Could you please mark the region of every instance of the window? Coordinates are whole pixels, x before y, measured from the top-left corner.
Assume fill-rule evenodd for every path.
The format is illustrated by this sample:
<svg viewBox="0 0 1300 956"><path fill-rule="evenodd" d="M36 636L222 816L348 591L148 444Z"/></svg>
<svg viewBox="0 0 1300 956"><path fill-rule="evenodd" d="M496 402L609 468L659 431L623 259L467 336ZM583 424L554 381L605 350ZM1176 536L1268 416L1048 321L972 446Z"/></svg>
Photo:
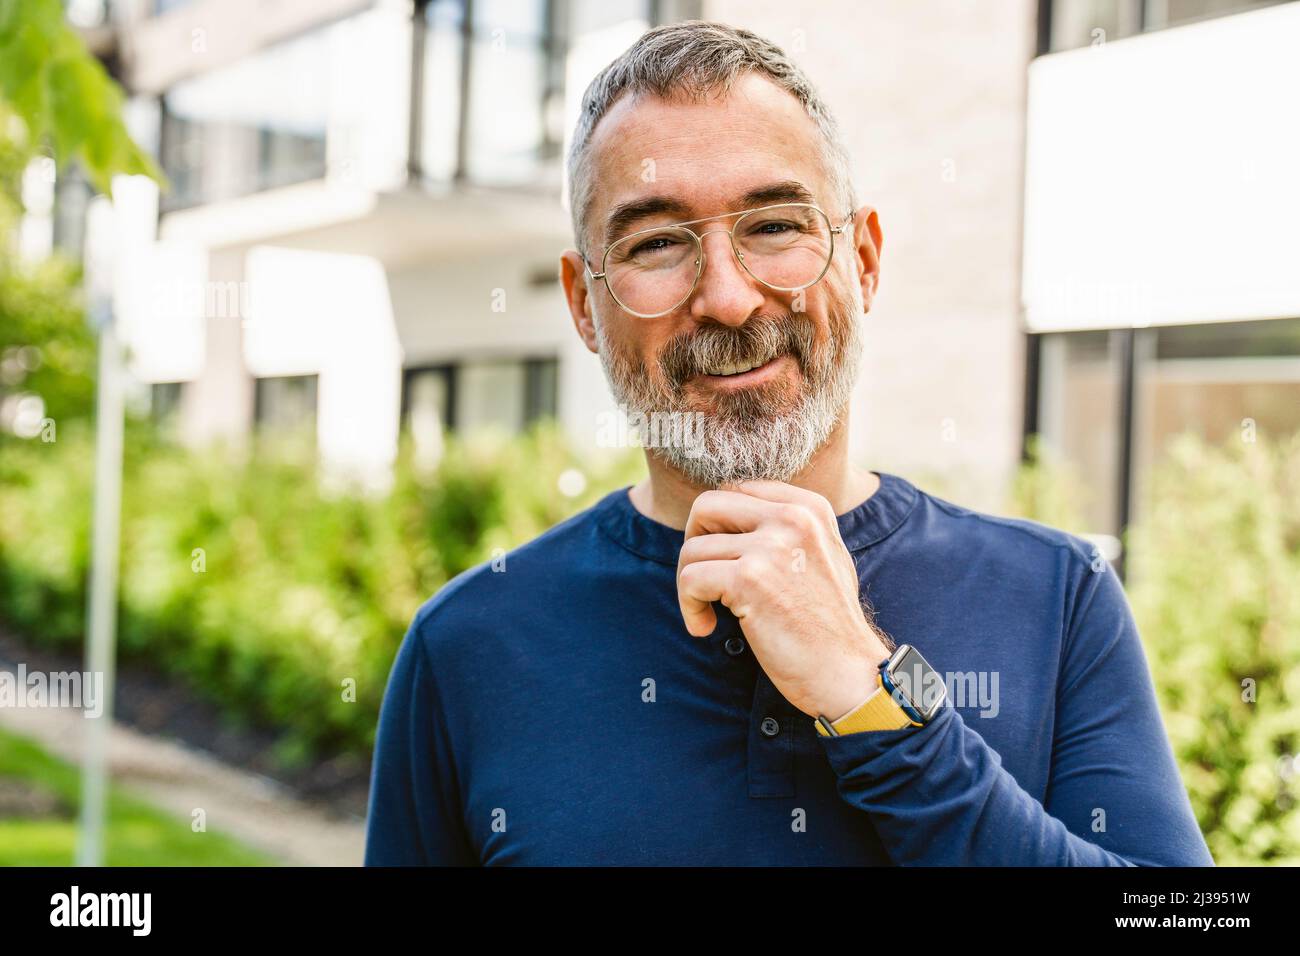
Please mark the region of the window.
<svg viewBox="0 0 1300 956"><path fill-rule="evenodd" d="M1036 401L1027 430L1038 434L1047 450L1072 465L1091 495L1083 504L1088 525L1082 532L1118 536L1153 503L1146 497L1149 478L1173 438L1190 430L1212 445L1232 441L1283 440L1300 431L1300 318L1292 319L1042 334L1034 337L1031 353L1038 352Z"/></svg>
<svg viewBox="0 0 1300 956"><path fill-rule="evenodd" d="M1166 28L1216 17L1238 13L1272 5L1283 0L1147 0L1145 29L1150 30Z"/></svg>
<svg viewBox="0 0 1300 956"><path fill-rule="evenodd" d="M1159 463L1171 438L1189 430L1214 445L1232 441L1280 441L1300 430L1300 319L1291 319L1139 329L1135 380L1134 465L1135 513L1148 504L1144 491L1151 469Z"/></svg>
<svg viewBox="0 0 1300 956"><path fill-rule="evenodd" d="M300 376L266 377L256 379L254 419L259 428L282 430L306 430L316 422L318 375Z"/></svg>
<svg viewBox="0 0 1300 956"><path fill-rule="evenodd" d="M438 442L442 433L452 429L470 430L482 427L500 427L515 433L541 419L556 416L558 363L552 356L474 360L407 369L404 374L403 395L403 417L405 426L418 443L432 445Z"/></svg>
<svg viewBox="0 0 1300 956"><path fill-rule="evenodd" d="M466 159L472 179L495 183L521 183L533 179L547 142L546 111L547 52L551 42L549 13L552 5L542 0L476 0L471 6L473 26L470 53L469 113L467 127Z"/></svg>
<svg viewBox="0 0 1300 956"><path fill-rule="evenodd" d="M150 388L150 419L156 424L165 429L173 429L176 425L179 415L184 383L180 382L153 383Z"/></svg>
<svg viewBox="0 0 1300 956"><path fill-rule="evenodd" d="M435 180L450 180L457 173L458 155L463 47L463 12L461 0L433 0L425 9L421 106L421 149L420 162L422 175Z"/></svg>
<svg viewBox="0 0 1300 956"><path fill-rule="evenodd" d="M405 370L403 378L402 401L402 417L405 428L412 437L421 458L435 460L442 446L443 435L451 428L454 418L455 380L455 365L440 365Z"/></svg>
<svg viewBox="0 0 1300 956"><path fill-rule="evenodd" d="M1049 4L1050 50L1054 51L1096 45L1140 33L1142 0L1054 0Z"/></svg>
<svg viewBox="0 0 1300 956"><path fill-rule="evenodd" d="M653 2L645 0L432 0L424 5L419 159L423 176L431 180L462 178L491 185L534 185L558 176L564 133L564 98L570 51L582 38L618 24L634 23L648 30L659 12L661 22L698 15L698 4Z"/></svg>
<svg viewBox="0 0 1300 956"><path fill-rule="evenodd" d="M526 423L531 423L542 418L554 418L556 414L557 382L558 363L553 359L529 359L525 366L525 403L524 418Z"/></svg>
<svg viewBox="0 0 1300 956"><path fill-rule="evenodd" d="M1039 54L1084 47L1201 20L1249 11L1276 4L1285 0L1040 0Z"/></svg>
<svg viewBox="0 0 1300 956"><path fill-rule="evenodd" d="M326 133L331 70L331 39L327 27L174 85L162 99L160 155L163 169L172 184L172 191L162 198L167 211L325 176L326 164Z"/></svg>
<svg viewBox="0 0 1300 956"><path fill-rule="evenodd" d="M1122 521L1118 489L1121 449L1121 416L1124 332L1094 331L1043 335L1040 342L1038 410L1038 431L1046 451L1073 466L1090 496L1081 503L1087 527L1076 531L1118 536Z"/></svg>

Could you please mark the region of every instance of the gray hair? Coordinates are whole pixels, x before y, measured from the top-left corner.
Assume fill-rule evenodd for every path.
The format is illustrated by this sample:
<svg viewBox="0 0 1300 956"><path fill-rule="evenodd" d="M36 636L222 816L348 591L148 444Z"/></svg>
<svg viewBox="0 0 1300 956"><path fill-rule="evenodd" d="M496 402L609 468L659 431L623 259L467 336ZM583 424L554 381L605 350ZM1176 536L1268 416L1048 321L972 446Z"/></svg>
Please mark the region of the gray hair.
<svg viewBox="0 0 1300 956"><path fill-rule="evenodd" d="M849 156L835 120L805 74L776 45L747 30L715 22L693 20L666 25L648 31L597 75L585 91L568 157L567 172L574 235L580 251L587 255L586 221L592 199L590 139L602 116L625 94L651 94L668 100L679 95L698 101L713 93L726 93L739 76L751 72L765 76L800 102L821 133L823 160L846 211L857 207L849 170Z"/></svg>

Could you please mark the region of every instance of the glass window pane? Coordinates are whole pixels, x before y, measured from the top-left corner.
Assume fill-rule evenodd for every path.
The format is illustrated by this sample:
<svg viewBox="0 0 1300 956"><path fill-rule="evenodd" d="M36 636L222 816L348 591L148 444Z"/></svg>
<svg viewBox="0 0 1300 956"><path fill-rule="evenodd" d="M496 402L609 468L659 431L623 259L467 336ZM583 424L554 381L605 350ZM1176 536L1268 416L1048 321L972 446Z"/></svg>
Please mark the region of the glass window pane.
<svg viewBox="0 0 1300 956"><path fill-rule="evenodd" d="M1148 0L1147 29L1159 29L1273 5L1282 0Z"/></svg>
<svg viewBox="0 0 1300 956"><path fill-rule="evenodd" d="M174 428L179 414L183 386L182 382L152 383L150 390L150 418L156 424L164 428Z"/></svg>
<svg viewBox="0 0 1300 956"><path fill-rule="evenodd" d="M420 439L432 439L452 426L452 371L450 367L410 370L406 376L406 390L405 401L407 426Z"/></svg>
<svg viewBox="0 0 1300 956"><path fill-rule="evenodd" d="M478 182L521 183L537 179L545 136L546 4L540 0L489 0L475 3L469 98L470 108L467 151L468 176Z"/></svg>
<svg viewBox="0 0 1300 956"><path fill-rule="evenodd" d="M1052 51L1073 49L1198 21L1272 6L1286 0L1053 0L1050 9L1050 47Z"/></svg>
<svg viewBox="0 0 1300 956"><path fill-rule="evenodd" d="M1080 504L1089 527L1072 530L1084 533L1118 535L1118 491L1121 435L1119 431L1122 377L1122 333L1100 331L1044 335L1040 356L1039 431L1045 450L1073 467L1089 497Z"/></svg>
<svg viewBox="0 0 1300 956"><path fill-rule="evenodd" d="M282 429L304 429L315 421L317 405L317 375L301 376L263 377L256 380L255 403L255 418L259 427Z"/></svg>
<svg viewBox="0 0 1300 956"><path fill-rule="evenodd" d="M321 177L325 171L331 62L328 30L317 31L176 85L166 94L162 138L162 163L174 189L162 199L170 210L192 204L240 196L263 189Z"/></svg>
<svg viewBox="0 0 1300 956"><path fill-rule="evenodd" d="M458 0L436 0L426 8L421 111L421 168L425 177L436 180L449 180L455 172L460 115L463 30L462 3Z"/></svg>
<svg viewBox="0 0 1300 956"><path fill-rule="evenodd" d="M1132 35L1140 29L1140 0L1055 0L1051 9L1051 49L1055 51L1090 46Z"/></svg>
<svg viewBox="0 0 1300 956"><path fill-rule="evenodd" d="M1150 474L1165 454L1170 440L1188 431L1213 444L1243 441L1282 441L1300 431L1300 319L1144 329L1136 369L1137 406L1134 439L1135 479L1135 519L1143 508L1152 506L1145 496Z"/></svg>
<svg viewBox="0 0 1300 956"><path fill-rule="evenodd" d="M570 5L571 31L573 35L578 36L630 21L636 21L649 28L650 4L645 0L601 0L580 2Z"/></svg>
<svg viewBox="0 0 1300 956"><path fill-rule="evenodd" d="M525 422L530 423L542 418L552 418L556 417L557 382L558 362L554 359L534 359L527 362L527 390L525 414Z"/></svg>
<svg viewBox="0 0 1300 956"><path fill-rule="evenodd" d="M526 387L525 366L521 361L485 361L464 364L458 368L455 403L458 428L467 430L487 426L497 426L516 433L523 427L524 421Z"/></svg>

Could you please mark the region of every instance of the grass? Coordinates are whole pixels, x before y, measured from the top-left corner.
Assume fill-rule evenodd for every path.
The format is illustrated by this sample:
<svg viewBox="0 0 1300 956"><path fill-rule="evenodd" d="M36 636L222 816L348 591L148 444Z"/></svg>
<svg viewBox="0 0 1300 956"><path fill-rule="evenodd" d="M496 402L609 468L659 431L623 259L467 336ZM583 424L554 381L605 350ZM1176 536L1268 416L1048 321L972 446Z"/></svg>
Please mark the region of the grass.
<svg viewBox="0 0 1300 956"><path fill-rule="evenodd" d="M80 770L52 756L28 740L0 731L0 783L18 784L35 790L43 800L59 806L63 812L34 816L9 816L0 818L0 866L71 866L74 862L77 833L76 815L80 801ZM274 862L224 835L210 831L193 833L188 820L177 818L110 788L106 850L107 866L274 866Z"/></svg>

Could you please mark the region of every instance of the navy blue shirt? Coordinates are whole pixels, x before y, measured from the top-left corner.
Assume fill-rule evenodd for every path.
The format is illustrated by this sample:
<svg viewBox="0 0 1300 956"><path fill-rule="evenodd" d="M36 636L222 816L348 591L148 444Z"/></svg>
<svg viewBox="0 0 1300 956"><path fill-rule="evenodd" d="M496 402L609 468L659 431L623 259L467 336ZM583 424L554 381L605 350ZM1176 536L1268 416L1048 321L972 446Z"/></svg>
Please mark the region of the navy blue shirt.
<svg viewBox="0 0 1300 956"><path fill-rule="evenodd" d="M683 534L636 511L623 488L506 556L459 575L419 609L396 655L379 721L367 826L366 865L474 864L747 865L1213 865L1177 770L1133 617L1116 574L1084 539L1032 522L977 513L925 493L898 475L879 473L880 489L837 522L879 626L896 641L915 645L948 683L948 702L926 727L825 737L778 693L756 662L736 618L719 603L717 630L705 640L687 634L679 609L674 578Z"/></svg>

